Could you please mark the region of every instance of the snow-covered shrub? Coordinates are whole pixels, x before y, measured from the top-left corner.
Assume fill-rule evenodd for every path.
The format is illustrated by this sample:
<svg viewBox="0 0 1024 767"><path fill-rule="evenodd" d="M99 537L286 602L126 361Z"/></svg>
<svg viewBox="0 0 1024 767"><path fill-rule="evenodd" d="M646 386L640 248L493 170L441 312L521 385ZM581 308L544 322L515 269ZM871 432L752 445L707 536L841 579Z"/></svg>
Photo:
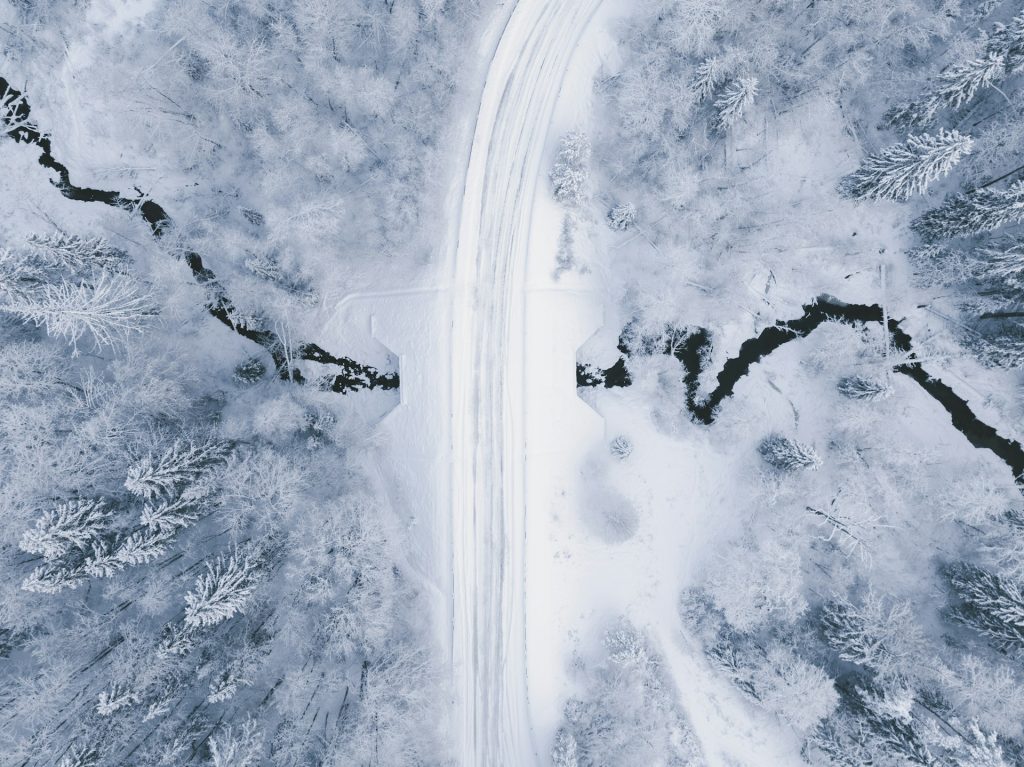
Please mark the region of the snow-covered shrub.
<svg viewBox="0 0 1024 767"><path fill-rule="evenodd" d="M800 442L780 435L774 434L767 437L760 443L758 450L764 461L774 468L781 471L792 471L802 469L818 469L822 464L821 458L812 446Z"/></svg>
<svg viewBox="0 0 1024 767"><path fill-rule="evenodd" d="M589 164L591 152L590 139L580 131L572 131L561 139L560 148L551 173L554 198L567 207L578 207L587 197L589 178Z"/></svg>
<svg viewBox="0 0 1024 767"><path fill-rule="evenodd" d="M252 357L241 363L235 368L234 375L235 380L241 383L250 385L259 382L266 374L267 368L264 362L256 357Z"/></svg>
<svg viewBox="0 0 1024 767"><path fill-rule="evenodd" d="M871 378L859 375L842 378L837 385L837 389L844 396L856 400L875 400L889 397L892 393L892 388L889 382L883 379Z"/></svg>
<svg viewBox="0 0 1024 767"><path fill-rule="evenodd" d="M614 438L609 445L609 449L612 455L621 460L628 458L633 453L633 444L630 439L623 435L619 435Z"/></svg>
<svg viewBox="0 0 1024 767"><path fill-rule="evenodd" d="M638 220L638 212L635 206L631 202L626 202L615 205L608 211L607 218L608 224L611 229L617 231L625 231L631 228Z"/></svg>
<svg viewBox="0 0 1024 767"><path fill-rule="evenodd" d="M936 135L909 136L905 143L893 145L865 159L859 169L841 180L839 188L842 195L855 199L884 199L901 201L924 192L933 181L946 175L961 159L972 152L973 139L955 130L947 131L941 128Z"/></svg>

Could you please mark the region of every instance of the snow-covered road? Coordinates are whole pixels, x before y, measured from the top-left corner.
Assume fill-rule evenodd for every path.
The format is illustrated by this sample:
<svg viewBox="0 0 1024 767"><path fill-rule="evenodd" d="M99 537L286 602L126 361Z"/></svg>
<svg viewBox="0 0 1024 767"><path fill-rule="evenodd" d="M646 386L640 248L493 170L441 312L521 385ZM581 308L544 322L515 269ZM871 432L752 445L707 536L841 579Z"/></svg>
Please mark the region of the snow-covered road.
<svg viewBox="0 0 1024 767"><path fill-rule="evenodd" d="M523 0L511 14L492 59L482 97L466 178L453 268L451 374L452 388L452 551L454 567L453 656L461 703L461 757L464 765L529 765L539 760L532 738L526 685L524 542L525 538L523 388L526 365L525 266L536 186L544 175L542 165L545 143L559 89L577 42L602 0Z"/></svg>

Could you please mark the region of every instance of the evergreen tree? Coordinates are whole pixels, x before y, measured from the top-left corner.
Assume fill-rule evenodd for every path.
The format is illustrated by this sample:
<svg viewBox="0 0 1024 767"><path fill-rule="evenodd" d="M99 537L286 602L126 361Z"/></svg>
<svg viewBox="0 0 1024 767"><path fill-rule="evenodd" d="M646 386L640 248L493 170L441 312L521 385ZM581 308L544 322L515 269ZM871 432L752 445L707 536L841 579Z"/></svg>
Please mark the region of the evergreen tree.
<svg viewBox="0 0 1024 767"><path fill-rule="evenodd" d="M574 736L565 728L560 728L556 734L554 745L552 751L552 763L553 767L580 767L578 744Z"/></svg>
<svg viewBox="0 0 1024 767"><path fill-rule="evenodd" d="M28 238L28 244L38 258L55 267L74 272L88 272L94 270L116 271L124 267L128 257L124 251L114 248L102 237L83 237L76 235L69 235L59 231L46 235L33 235Z"/></svg>
<svg viewBox="0 0 1024 767"><path fill-rule="evenodd" d="M67 589L77 588L85 579L85 575L81 567L59 566L45 566L35 568L22 582L21 586L25 591L49 594L55 594Z"/></svg>
<svg viewBox="0 0 1024 767"><path fill-rule="evenodd" d="M696 75L692 85L693 90L699 103L709 99L714 91L724 79L726 74L724 65L718 57L708 57L696 67Z"/></svg>
<svg viewBox="0 0 1024 767"><path fill-rule="evenodd" d="M159 456L150 453L134 462L128 470L125 486L130 492L149 501L164 499L176 499L188 485L195 483L225 459L229 450L227 443L218 441L194 442L177 440ZM163 513L172 514L181 509L174 504L169 504ZM162 513L154 510L154 514Z"/></svg>
<svg viewBox="0 0 1024 767"><path fill-rule="evenodd" d="M254 578L257 566L249 557L232 554L226 559L220 556L212 563L207 563L207 573L197 578L194 590L186 595L185 625L190 629L215 625L230 618L244 607L255 587Z"/></svg>
<svg viewBox="0 0 1024 767"><path fill-rule="evenodd" d="M165 553L171 538L171 531L161 530L156 532L148 531L136 531L130 534L120 542L115 552L116 560L125 565L136 565L148 563Z"/></svg>
<svg viewBox="0 0 1024 767"><path fill-rule="evenodd" d="M772 467L782 471L791 471L804 468L813 469L820 467L822 460L813 447L780 435L770 435L760 442L758 450L763 459Z"/></svg>
<svg viewBox="0 0 1024 767"><path fill-rule="evenodd" d="M1009 24L997 24L989 39L987 49L990 53L1004 56L1007 71L1012 74L1017 72L1024 68L1024 13L1020 13L1012 19Z"/></svg>
<svg viewBox="0 0 1024 767"><path fill-rule="evenodd" d="M159 499L155 501L155 505L145 503L140 519L141 523L151 529L163 532L171 532L188 527L198 520L199 516L195 509L194 503L188 499L181 498L171 501Z"/></svg>
<svg viewBox="0 0 1024 767"><path fill-rule="evenodd" d="M34 527L24 533L19 545L22 550L28 553L39 554L50 561L58 559L74 548L84 551L92 545L104 531L111 516L102 501L87 499L77 499L57 504L55 508L47 510L36 522Z"/></svg>
<svg viewBox="0 0 1024 767"><path fill-rule="evenodd" d="M45 327L49 334L65 339L75 345L87 334L92 337L97 346L115 346L122 342L131 334L141 332L147 320L155 311L148 295L140 290L127 278L104 274L96 282L77 284L64 280L57 284L45 284L33 291L23 291L0 306L0 310L12 313L23 319Z"/></svg>
<svg viewBox="0 0 1024 767"><path fill-rule="evenodd" d="M1024 239L1010 239L990 244L975 251L971 262L974 276L981 281L995 283L1006 288L1017 297L1024 289Z"/></svg>
<svg viewBox="0 0 1024 767"><path fill-rule="evenodd" d="M912 227L921 237L928 241L971 235L994 230L1007 225L1024 222L1024 181L1017 181L1003 189L982 188L950 198L941 206L929 211L914 221Z"/></svg>
<svg viewBox="0 0 1024 767"><path fill-rule="evenodd" d="M1024 650L1024 592L1020 584L1012 582L968 563L960 563L947 569L947 576L960 602L953 610L953 616L959 621L989 638L1002 650L1018 652Z"/></svg>
<svg viewBox="0 0 1024 767"><path fill-rule="evenodd" d="M61 759L58 763L56 767L94 767L99 764L100 754L96 749L89 747L78 748L73 746L68 751Z"/></svg>
<svg viewBox="0 0 1024 767"><path fill-rule="evenodd" d="M1004 54L989 51L986 55L951 67L939 75L935 89L924 98L890 110L885 117L885 123L892 126L919 127L931 124L941 109L957 109L972 100L979 90L996 84L1007 76Z"/></svg>
<svg viewBox="0 0 1024 767"><path fill-rule="evenodd" d="M910 136L905 143L893 145L865 159L860 168L840 181L839 190L845 196L855 199L874 199L905 200L915 194L923 193L931 182L945 175L966 155L970 153L973 141L970 137L955 131L940 130L937 135Z"/></svg>
<svg viewBox="0 0 1024 767"><path fill-rule="evenodd" d="M573 131L562 138L560 148L551 175L555 199L561 203L570 207L579 206L586 197L589 178L588 165L591 153L591 145L588 137L580 131Z"/></svg>
<svg viewBox="0 0 1024 767"><path fill-rule="evenodd" d="M913 704L913 693L909 688L879 687L858 688L853 698L855 707L869 728L871 733L887 750L900 758L902 764L934 767L935 759L915 728L911 712Z"/></svg>
<svg viewBox="0 0 1024 767"><path fill-rule="evenodd" d="M717 114L717 127L724 132L734 126L742 117L748 107L752 104L758 93L758 81L756 77L740 77L732 81L725 87L715 103Z"/></svg>

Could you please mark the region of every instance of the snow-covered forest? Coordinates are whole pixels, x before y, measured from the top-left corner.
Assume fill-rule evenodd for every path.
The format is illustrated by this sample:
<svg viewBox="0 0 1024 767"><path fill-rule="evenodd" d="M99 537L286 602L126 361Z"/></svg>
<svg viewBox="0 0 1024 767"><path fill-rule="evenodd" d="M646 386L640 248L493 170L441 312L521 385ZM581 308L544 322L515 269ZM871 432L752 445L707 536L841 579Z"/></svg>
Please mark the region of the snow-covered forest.
<svg viewBox="0 0 1024 767"><path fill-rule="evenodd" d="M1024 761L1024 3L1002 0L2 0L0 10L0 352L0 764L21 767L554 765L558 767L897 767L1011 767Z"/></svg>

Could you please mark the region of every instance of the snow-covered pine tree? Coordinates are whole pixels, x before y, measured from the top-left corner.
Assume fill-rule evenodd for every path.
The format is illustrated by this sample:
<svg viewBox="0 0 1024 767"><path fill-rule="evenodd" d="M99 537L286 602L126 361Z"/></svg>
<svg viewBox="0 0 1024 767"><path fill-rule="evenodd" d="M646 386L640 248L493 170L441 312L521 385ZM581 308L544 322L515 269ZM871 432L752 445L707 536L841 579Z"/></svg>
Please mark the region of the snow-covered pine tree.
<svg viewBox="0 0 1024 767"><path fill-rule="evenodd" d="M726 70L721 60L716 57L708 57L698 65L692 87L698 102L702 102L711 97L714 91L725 78Z"/></svg>
<svg viewBox="0 0 1024 767"><path fill-rule="evenodd" d="M859 375L841 378L837 385L837 389L843 396L857 400L874 400L889 397L892 393L892 386L883 379L871 378Z"/></svg>
<svg viewBox="0 0 1024 767"><path fill-rule="evenodd" d="M921 631L915 621L912 609L908 603L879 595L870 590L856 605L843 597L826 603L822 615L822 630L827 642L838 654L842 660L868 668L883 679L899 677L903 672L902 661L924 651Z"/></svg>
<svg viewBox="0 0 1024 767"><path fill-rule="evenodd" d="M936 763L927 745L916 731L911 714L914 699L912 691L907 688L859 687L850 700L856 705L857 711L868 726L874 738L881 742L886 749L901 759L900 764L933 767Z"/></svg>
<svg viewBox="0 0 1024 767"><path fill-rule="evenodd" d="M566 728L560 728L556 734L554 744L552 750L552 763L553 767L579 767L579 750L576 738Z"/></svg>
<svg viewBox="0 0 1024 767"><path fill-rule="evenodd" d="M997 229L1004 226L1024 222L1024 179L1013 183L1004 189L983 188L949 198L943 205L927 212L912 223L912 227L924 240L933 242L941 239L972 235Z"/></svg>
<svg viewBox="0 0 1024 767"><path fill-rule="evenodd" d="M111 515L102 501L91 499L76 499L56 504L54 508L46 510L36 522L34 527L23 534L19 546L24 552L41 555L49 561L58 559L72 549L87 550L103 533Z"/></svg>
<svg viewBox="0 0 1024 767"><path fill-rule="evenodd" d="M562 204L571 207L579 206L586 198L589 175L588 165L591 153L590 139L580 131L573 131L562 137L559 151L551 175L554 197Z"/></svg>
<svg viewBox="0 0 1024 767"><path fill-rule="evenodd" d="M211 626L228 619L242 610L254 590L257 564L247 556L235 553L225 558L220 556L212 563L207 562L207 572L197 578L194 590L186 595L185 625L190 628Z"/></svg>
<svg viewBox="0 0 1024 767"><path fill-rule="evenodd" d="M716 124L719 130L726 131L734 126L743 116L747 108L752 104L758 93L758 79L754 77L739 77L728 83L714 103L717 113Z"/></svg>
<svg viewBox="0 0 1024 767"><path fill-rule="evenodd" d="M627 202L618 204L611 208L607 215L608 226L615 231L625 231L632 227L637 221L638 217L638 212L636 208L632 203Z"/></svg>
<svg viewBox="0 0 1024 767"><path fill-rule="evenodd" d="M908 104L891 109L883 120L888 126L921 127L931 124L940 110L945 109L955 110L972 100L980 89L995 85L1007 76L1004 54L990 51L983 56L951 67L938 76L935 88L925 96Z"/></svg>
<svg viewBox="0 0 1024 767"><path fill-rule="evenodd" d="M72 746L57 764L57 767L94 767L99 764L100 755L99 751L91 747L76 747Z"/></svg>
<svg viewBox="0 0 1024 767"><path fill-rule="evenodd" d="M119 542L113 554L119 562L125 565L137 565L147 563L164 554L171 539L173 530L159 529L155 532L151 530L133 532Z"/></svg>
<svg viewBox="0 0 1024 767"><path fill-rule="evenodd" d="M140 702L139 697L129 686L114 684L107 690L101 692L97 699L96 712L101 716L109 716L126 707L134 705Z"/></svg>
<svg viewBox="0 0 1024 767"><path fill-rule="evenodd" d="M760 444L758 450L763 459L772 467L782 471L790 471L806 468L814 470L821 466L822 460L813 447L781 435L773 434L765 438Z"/></svg>
<svg viewBox="0 0 1024 767"><path fill-rule="evenodd" d="M0 306L0 310L12 313L24 320L46 328L49 334L62 338L74 345L86 335L91 336L97 346L116 346L132 334L141 332L148 320L157 312L148 294L137 287L134 282L123 276L103 273L95 282L78 284L63 280L58 284L45 284L32 291L23 291Z"/></svg>
<svg viewBox="0 0 1024 767"><path fill-rule="evenodd" d="M199 516L195 506L195 502L189 499L179 498L172 501L161 499L156 499L153 504L145 503L140 518L141 523L151 529L169 533L188 527L198 520Z"/></svg>
<svg viewBox="0 0 1024 767"><path fill-rule="evenodd" d="M947 568L947 575L952 586L961 603L953 608L953 615L957 620L991 639L997 647L1005 651L1024 652L1024 591L1020 585L969 563L962 562Z"/></svg>
<svg viewBox="0 0 1024 767"><path fill-rule="evenodd" d="M909 136L906 142L894 145L866 158L858 170L844 177L839 184L839 190L844 196L856 199L874 199L905 200L915 194L923 193L933 181L947 174L972 148L973 138L955 131L940 130L937 135Z"/></svg>
<svg viewBox="0 0 1024 767"><path fill-rule="evenodd" d="M1011 239L991 243L974 251L971 261L973 275L980 281L997 284L1008 289L1013 293L1019 295L1024 289L1024 239Z"/></svg>
<svg viewBox="0 0 1024 767"><path fill-rule="evenodd" d="M84 561L84 570L87 575L98 578L111 577L124 569L125 565L117 555L113 545L108 541L100 540L93 543L89 554Z"/></svg>
<svg viewBox="0 0 1024 767"><path fill-rule="evenodd" d="M46 235L31 235L27 241L30 248L38 258L50 265L67 271L78 272L87 272L95 270L117 271L124 267L127 257L125 252L111 246L104 237L82 237L57 231Z"/></svg>
<svg viewBox="0 0 1024 767"><path fill-rule="evenodd" d="M1009 24L997 24L988 41L987 50L991 53L1003 56L1008 73L1013 74L1024 68L1024 13L1020 13L1011 20Z"/></svg>
<svg viewBox="0 0 1024 767"><path fill-rule="evenodd" d="M161 454L148 453L133 463L128 470L124 485L131 493L148 501L159 499L175 499L185 487L198 481L215 466L223 462L230 449L226 442L214 440L199 442L177 440Z"/></svg>
<svg viewBox="0 0 1024 767"><path fill-rule="evenodd" d="M85 579L84 571L80 567L60 566L44 566L35 568L22 582L21 588L30 592L50 594L56 594L66 589L75 588L81 584Z"/></svg>

